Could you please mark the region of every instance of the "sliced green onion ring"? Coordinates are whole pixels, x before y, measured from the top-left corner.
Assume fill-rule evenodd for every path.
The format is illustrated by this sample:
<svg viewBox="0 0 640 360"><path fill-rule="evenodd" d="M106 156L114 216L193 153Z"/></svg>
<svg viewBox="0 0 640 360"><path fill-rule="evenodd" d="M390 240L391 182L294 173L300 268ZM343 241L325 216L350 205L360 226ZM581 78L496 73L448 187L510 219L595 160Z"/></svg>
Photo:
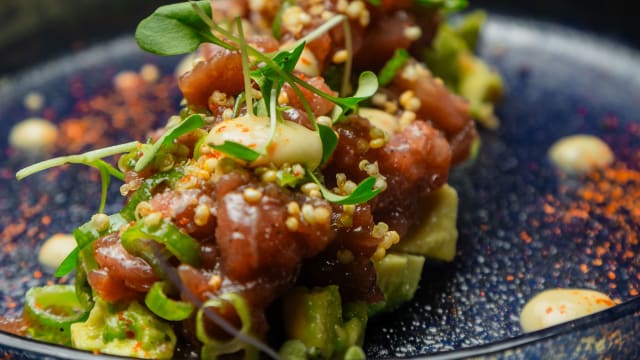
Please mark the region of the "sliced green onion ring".
<svg viewBox="0 0 640 360"><path fill-rule="evenodd" d="M164 245L168 251L182 262L194 266L198 266L200 262L200 247L196 240L181 231L177 226L166 220L155 226L147 226L142 219L121 234L121 241L124 248L131 253L141 257L146 260L153 252L149 249L144 240L153 240Z"/></svg>
<svg viewBox="0 0 640 360"><path fill-rule="evenodd" d="M169 289L169 285L165 282L159 281L154 283L145 298L145 303L152 312L163 319L171 321L181 321L190 317L195 308L193 304L182 301L170 299L165 292Z"/></svg>
<svg viewBox="0 0 640 360"><path fill-rule="evenodd" d="M75 287L72 285L48 285L50 286L36 287L32 288L26 293L25 302L25 314L29 320L35 324L47 327L62 328L67 332L71 323L82 321L88 314L88 308L82 305L76 295Z"/></svg>
<svg viewBox="0 0 640 360"><path fill-rule="evenodd" d="M130 197L129 201L121 211L120 214L127 220L131 221L135 220L135 210L138 204L151 198L153 189L157 186L166 181L171 186L178 180L183 177L183 174L177 170L173 169L169 171L156 174L145 180L138 190Z"/></svg>
<svg viewBox="0 0 640 360"><path fill-rule="evenodd" d="M204 322L206 318L205 310L208 308L220 308L226 303L231 304L239 317L242 325L238 332L249 335L251 328L251 321L249 309L247 304L243 297L234 293L225 293L219 297L211 299L204 303L196 315L196 334L199 340L203 342L202 358L209 358L205 356L233 353L243 349L250 353L249 345L245 343L236 337L226 341L210 337L206 331Z"/></svg>

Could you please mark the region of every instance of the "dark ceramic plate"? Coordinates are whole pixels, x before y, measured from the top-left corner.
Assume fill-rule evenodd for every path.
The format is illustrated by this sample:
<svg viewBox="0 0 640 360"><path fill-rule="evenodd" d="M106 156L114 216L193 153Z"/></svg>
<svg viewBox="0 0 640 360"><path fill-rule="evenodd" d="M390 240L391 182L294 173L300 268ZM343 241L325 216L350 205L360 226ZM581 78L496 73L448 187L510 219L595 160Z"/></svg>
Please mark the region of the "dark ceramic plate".
<svg viewBox="0 0 640 360"><path fill-rule="evenodd" d="M458 257L452 264L427 264L416 298L393 313L371 320L364 349L370 358L433 356L437 358L485 357L498 358L631 358L640 353L640 320L639 225L628 208L613 217L603 215L597 203L584 210L578 190L594 180L561 178L546 158L546 151L557 138L576 133L596 134L613 147L619 165L640 171L640 53L597 37L544 23L493 16L485 31L481 49L483 56L504 75L509 92L498 112L504 123L497 132L482 132L483 147L476 161L454 171L450 180L460 194ZM0 270L0 313L11 317L20 313L22 297L28 287L57 280L37 263L34 255L44 239L57 232L69 232L97 210L99 187L96 174L79 166L47 172L17 183L13 173L28 161L7 148L7 135L12 125L27 117L37 115L57 121L65 135L64 148L81 150L94 143L105 144L141 137L148 127L160 124L177 107L179 98L170 78L177 59L161 59L142 54L128 37L37 67L10 80L0 88L1 149L0 158ZM542 290L557 287L593 288L609 295L620 304L605 312L528 335L522 335L517 317L526 300ZM85 358L88 354L0 333L0 355L33 358ZM111 79L119 70L135 70L147 63L155 63L166 77L135 95L135 101L114 93ZM26 94L36 91L44 96L45 108L35 112L27 110L22 102ZM119 209L120 203L111 203L106 211ZM113 185L111 199L117 199L117 188Z"/></svg>

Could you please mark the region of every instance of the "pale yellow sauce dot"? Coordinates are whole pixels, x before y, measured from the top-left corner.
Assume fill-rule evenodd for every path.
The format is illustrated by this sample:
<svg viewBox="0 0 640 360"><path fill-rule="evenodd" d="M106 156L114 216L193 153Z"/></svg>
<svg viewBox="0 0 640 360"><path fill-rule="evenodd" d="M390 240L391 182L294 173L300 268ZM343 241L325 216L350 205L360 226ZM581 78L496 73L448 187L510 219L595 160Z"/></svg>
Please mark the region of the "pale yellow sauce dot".
<svg viewBox="0 0 640 360"><path fill-rule="evenodd" d="M38 260L41 265L53 270L57 269L65 258L69 255L76 246L75 238L70 234L57 233L46 240L40 249L38 255Z"/></svg>
<svg viewBox="0 0 640 360"><path fill-rule="evenodd" d="M146 64L141 67L140 71L140 75L144 81L145 81L149 83L153 83L157 81L160 77L160 71L158 67L153 64Z"/></svg>
<svg viewBox="0 0 640 360"><path fill-rule="evenodd" d="M46 153L52 150L58 137L58 129L56 125L51 122L41 118L29 118L17 124L11 129L9 137L9 142L12 147L17 150L32 153Z"/></svg>
<svg viewBox="0 0 640 360"><path fill-rule="evenodd" d="M552 162L561 169L567 172L580 174L610 165L614 160L614 154L608 145L600 139L591 135L582 135L578 134L562 138L553 144L549 150L549 156Z"/></svg>
<svg viewBox="0 0 640 360"><path fill-rule="evenodd" d="M43 95L37 92L30 92L24 97L23 101L24 107L31 111L37 111L41 109L42 109L45 100Z"/></svg>
<svg viewBox="0 0 640 360"><path fill-rule="evenodd" d="M144 81L141 76L137 73L133 71L120 71L114 78L113 82L116 90L122 93L133 93L140 90L140 89L144 83Z"/></svg>
<svg viewBox="0 0 640 360"><path fill-rule="evenodd" d="M524 332L531 332L589 315L596 312L601 311L614 306L614 302L606 295L597 291L584 289L550 289L542 292L531 299L525 306L520 315L520 320L521 326Z"/></svg>

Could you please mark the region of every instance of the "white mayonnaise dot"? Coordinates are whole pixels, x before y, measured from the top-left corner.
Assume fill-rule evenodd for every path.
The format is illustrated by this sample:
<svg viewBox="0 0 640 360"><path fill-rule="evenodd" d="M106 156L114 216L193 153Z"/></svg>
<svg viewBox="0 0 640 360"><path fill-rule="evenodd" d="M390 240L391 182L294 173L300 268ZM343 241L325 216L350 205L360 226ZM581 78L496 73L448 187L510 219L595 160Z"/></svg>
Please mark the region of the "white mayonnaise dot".
<svg viewBox="0 0 640 360"><path fill-rule="evenodd" d="M52 150L58 135L58 130L55 124L47 120L40 118L29 118L18 123L11 129L9 137L9 142L12 147L17 150L33 153L45 153Z"/></svg>
<svg viewBox="0 0 640 360"><path fill-rule="evenodd" d="M144 82L143 78L136 72L132 71L122 71L115 76L113 81L115 89L120 92L129 93L136 92L140 89Z"/></svg>
<svg viewBox="0 0 640 360"><path fill-rule="evenodd" d="M583 289L550 289L542 292L531 299L525 306L520 315L520 320L521 326L524 332L529 332L539 330L588 315L614 306L614 302L606 295L598 291Z"/></svg>
<svg viewBox="0 0 640 360"><path fill-rule="evenodd" d="M149 83L153 83L157 81L159 79L160 75L160 71L158 67L156 65L152 64L146 64L141 67L140 71L140 75L144 81L148 82Z"/></svg>
<svg viewBox="0 0 640 360"><path fill-rule="evenodd" d="M277 125L274 135L266 149L265 154L250 164L254 167L264 166L270 163L280 166L286 163L291 164L303 164L312 169L318 166L322 158L322 143L318 133L296 123L286 121ZM210 130L206 143L213 145L221 145L228 141L236 142L252 149L259 151L263 149L270 136L270 119L266 117L245 116L220 122Z"/></svg>
<svg viewBox="0 0 640 360"><path fill-rule="evenodd" d="M553 144L549 150L549 156L553 163L561 169L570 173L585 173L598 168L602 168L611 164L614 159L614 154L608 145L600 139L591 135L583 135L579 134L562 138Z"/></svg>
<svg viewBox="0 0 640 360"><path fill-rule="evenodd" d="M25 107L26 108L31 111L37 111L43 108L44 100L45 100L43 95L37 92L30 92L23 98L23 103Z"/></svg>
<svg viewBox="0 0 640 360"><path fill-rule="evenodd" d="M359 109L359 115L365 118L367 118L372 125L384 131L388 136L392 136L398 129L398 119L390 113L378 109L372 108L368 108L364 107Z"/></svg>
<svg viewBox="0 0 640 360"><path fill-rule="evenodd" d="M72 234L57 233L46 240L40 249L38 256L39 263L44 266L53 270L57 269L62 262L76 246L76 241Z"/></svg>

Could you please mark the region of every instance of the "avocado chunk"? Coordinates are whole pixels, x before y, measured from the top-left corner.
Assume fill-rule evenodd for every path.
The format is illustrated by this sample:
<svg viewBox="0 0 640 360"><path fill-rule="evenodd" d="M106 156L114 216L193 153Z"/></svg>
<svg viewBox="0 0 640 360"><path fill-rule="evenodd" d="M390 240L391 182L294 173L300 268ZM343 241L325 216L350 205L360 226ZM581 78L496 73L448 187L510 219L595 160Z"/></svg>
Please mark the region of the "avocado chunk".
<svg viewBox="0 0 640 360"><path fill-rule="evenodd" d="M430 49L425 52L424 60L430 70L437 76L441 78L449 89L469 100L471 106L470 111L472 116L481 124L490 129L494 129L499 126L499 121L494 112L494 105L502 96L504 89L502 78L483 61L473 53L477 45L481 26L486 21L486 14L482 11L476 11L467 15L455 26L445 23L439 26L436 36Z"/></svg>
<svg viewBox="0 0 640 360"><path fill-rule="evenodd" d="M350 355L358 352L352 348L362 345L367 319L367 305L363 302L347 303L343 308L339 291L337 286L333 285L325 287L310 289L299 287L293 289L284 296L283 307L285 334L289 340L281 347L282 358L295 359L313 358L332 359L344 358L348 350Z"/></svg>
<svg viewBox="0 0 640 360"><path fill-rule="evenodd" d="M74 348L91 351L96 351L107 354L141 358L167 359L172 357L176 342L176 337L171 326L157 318L143 306L136 301L123 305L111 304L97 297L96 302L85 322L71 324L71 343Z"/></svg>
<svg viewBox="0 0 640 360"><path fill-rule="evenodd" d="M393 310L403 303L413 298L418 286L420 280L425 258L421 256L395 253L389 253L381 260L374 262L377 275L377 284L385 296L385 301L371 305L369 309L369 315L373 315L380 312Z"/></svg>
<svg viewBox="0 0 640 360"><path fill-rule="evenodd" d="M392 247L392 251L420 255L439 260L448 261L452 261L455 256L458 231L456 227L458 204L458 196L456 191L447 184L433 193L427 198L425 206L425 219L396 245Z"/></svg>

